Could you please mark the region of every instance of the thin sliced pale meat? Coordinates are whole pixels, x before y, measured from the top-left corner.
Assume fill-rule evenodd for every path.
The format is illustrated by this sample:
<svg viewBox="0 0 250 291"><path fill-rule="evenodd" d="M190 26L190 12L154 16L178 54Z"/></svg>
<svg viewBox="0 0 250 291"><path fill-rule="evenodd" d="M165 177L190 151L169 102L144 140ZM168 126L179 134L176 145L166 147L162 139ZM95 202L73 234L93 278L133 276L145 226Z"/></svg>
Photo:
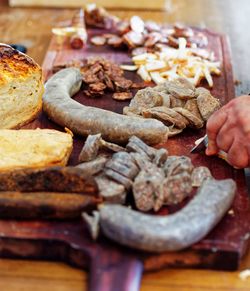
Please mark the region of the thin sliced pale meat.
<svg viewBox="0 0 250 291"><path fill-rule="evenodd" d="M144 110L142 111L142 115L146 118L154 118L158 119L163 122L167 125L169 126L173 125L178 128L181 129L185 128L189 123L189 121L181 114L180 114L174 110L166 107L164 106L159 106L161 107L156 107L149 109Z"/></svg>
<svg viewBox="0 0 250 291"><path fill-rule="evenodd" d="M198 95L197 100L197 104L203 120L207 121L208 119L212 114L213 113L220 108L220 104L221 105L219 100L211 95L209 91L203 88L200 88L196 89L196 94Z"/></svg>
<svg viewBox="0 0 250 291"><path fill-rule="evenodd" d="M179 134L183 131L183 129L179 129L174 127L169 127L168 137L170 138L175 136Z"/></svg>
<svg viewBox="0 0 250 291"><path fill-rule="evenodd" d="M195 97L195 88L191 83L186 80L182 78L176 79L178 80L168 82L167 87L168 92L175 97L181 99L187 100Z"/></svg>
<svg viewBox="0 0 250 291"><path fill-rule="evenodd" d="M169 96L170 100L170 108L180 107L184 107L185 103L185 100L179 99L171 95L169 95L170 97Z"/></svg>
<svg viewBox="0 0 250 291"><path fill-rule="evenodd" d="M205 122L201 119L197 118L194 114L187 110L183 108L177 107L178 108L174 108L174 110L182 115L187 119L188 119L189 123L189 127L195 128L199 128L198 129L203 127L204 123Z"/></svg>
<svg viewBox="0 0 250 291"><path fill-rule="evenodd" d="M97 46L101 46L105 44L106 42L106 38L102 36L95 36L91 38L90 41L91 43Z"/></svg>
<svg viewBox="0 0 250 291"><path fill-rule="evenodd" d="M153 108L151 107L161 106L163 102L163 98L161 93L156 91L152 88L149 87L144 89L139 90L131 101L129 106L135 108L137 108L139 113L142 109Z"/></svg>
<svg viewBox="0 0 250 291"><path fill-rule="evenodd" d="M187 100L185 105L184 108L185 109L189 111L197 117L197 118L202 119L202 117L200 113L200 111L197 104L197 100L195 99L189 99L191 100Z"/></svg>

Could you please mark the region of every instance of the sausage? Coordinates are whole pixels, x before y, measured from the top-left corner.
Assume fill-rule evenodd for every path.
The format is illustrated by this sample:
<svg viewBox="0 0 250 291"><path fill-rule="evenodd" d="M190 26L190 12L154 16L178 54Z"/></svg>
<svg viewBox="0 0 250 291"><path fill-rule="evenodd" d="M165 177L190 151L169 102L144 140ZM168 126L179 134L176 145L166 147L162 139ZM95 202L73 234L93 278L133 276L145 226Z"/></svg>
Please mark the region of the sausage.
<svg viewBox="0 0 250 291"><path fill-rule="evenodd" d="M216 180L206 180L202 185L195 197L181 210L173 214L163 217L143 214L120 205L100 205L100 221L101 229L106 236L124 245L147 251L157 252L170 251L176 251L188 247L204 238L222 218L231 205L235 195L236 189L236 184L232 179L218 181Z"/></svg>
<svg viewBox="0 0 250 291"><path fill-rule="evenodd" d="M80 168L83 173L87 173L85 174L88 175L92 176L97 174L103 170L105 165L108 160L109 159L105 156L100 155L95 159L91 161L82 163L74 167L79 168Z"/></svg>
<svg viewBox="0 0 250 291"><path fill-rule="evenodd" d="M91 211L97 208L97 204L101 200L92 196L84 196L79 194L73 193L65 193L43 192L27 192L23 193L19 192L0 192L0 218L23 219L32 219L36 218L43 219L71 219L80 218L83 211Z"/></svg>
<svg viewBox="0 0 250 291"><path fill-rule="evenodd" d="M98 134L94 135L89 135L86 140L84 145L79 155L79 159L78 157L79 162L88 162L96 158L98 154L99 149L101 145L101 134Z"/></svg>
<svg viewBox="0 0 250 291"><path fill-rule="evenodd" d="M32 192L41 191L64 192L73 192L80 193L88 195L97 195L98 191L97 186L93 178L86 175L86 173L79 168L75 167L62 167L59 166L55 167L51 167L35 169L24 169L16 170L5 172L0 173L0 191L9 191Z"/></svg>
<svg viewBox="0 0 250 291"><path fill-rule="evenodd" d="M126 143L131 136L135 135L149 144L157 144L167 139L168 129L162 122L152 119L144 119L136 117L122 115L117 113L102 109L83 105L70 98L79 91L82 80L81 72L75 68L66 68L56 73L45 85L45 93L43 97L43 110L54 122L73 131L74 133L86 136L90 134L95 134L100 133L105 140L120 143Z"/></svg>

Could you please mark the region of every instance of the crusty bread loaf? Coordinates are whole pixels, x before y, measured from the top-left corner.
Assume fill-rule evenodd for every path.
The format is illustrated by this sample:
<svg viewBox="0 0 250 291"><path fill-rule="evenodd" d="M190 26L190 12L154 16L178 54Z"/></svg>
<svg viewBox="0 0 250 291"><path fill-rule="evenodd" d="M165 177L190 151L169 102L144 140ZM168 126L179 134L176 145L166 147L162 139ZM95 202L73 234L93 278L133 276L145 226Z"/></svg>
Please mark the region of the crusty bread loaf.
<svg viewBox="0 0 250 291"><path fill-rule="evenodd" d="M37 129L33 130L25 129L16 130L0 129L0 171L11 170L21 168L32 168L48 166L62 165L62 166L66 165L73 147L72 135L69 133L64 133L56 130L46 129Z"/></svg>
<svg viewBox="0 0 250 291"><path fill-rule="evenodd" d="M42 96L44 89L42 77L42 71L39 65L34 62L31 58L7 45L0 43L0 128L10 129L11 128L18 128L27 123L35 118L41 109L42 105Z"/></svg>

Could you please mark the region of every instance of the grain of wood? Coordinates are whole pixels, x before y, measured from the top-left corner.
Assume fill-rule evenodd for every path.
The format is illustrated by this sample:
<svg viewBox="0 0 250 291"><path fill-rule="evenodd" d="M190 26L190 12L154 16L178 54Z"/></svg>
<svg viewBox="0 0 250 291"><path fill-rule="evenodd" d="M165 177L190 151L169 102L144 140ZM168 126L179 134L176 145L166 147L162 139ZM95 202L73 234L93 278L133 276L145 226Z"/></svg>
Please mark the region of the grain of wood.
<svg viewBox="0 0 250 291"><path fill-rule="evenodd" d="M124 18L136 14L144 18L164 22L182 21L189 24L209 27L217 31L228 33L231 39L235 74L236 78L242 81L241 85L237 87L237 94L250 92L249 72L250 64L249 52L250 38L248 31L250 24L250 6L247 0L240 0L236 1L230 0L225 1L207 0L175 0L173 8L166 12L158 11L123 11L114 9L113 13ZM87 290L87 273L60 263L8 260L1 259L0 264L0 290L9 291L18 291L22 290L29 291L37 290L56 291L70 291ZM76 10L68 9L24 9L7 7L6 1L0 0L0 36L1 42L12 43L21 43L27 46L29 55L41 64L51 37L51 29L59 21L70 19ZM141 291L162 290L166 291L175 290L182 291L199 290L206 291L210 290L223 291L245 291L250 290L250 277L245 281L240 280L238 276L239 272L220 272L204 270L178 270L174 269L145 274L142 280ZM241 269L250 268L250 251L247 257L242 261ZM155 6L162 1L155 0Z"/></svg>

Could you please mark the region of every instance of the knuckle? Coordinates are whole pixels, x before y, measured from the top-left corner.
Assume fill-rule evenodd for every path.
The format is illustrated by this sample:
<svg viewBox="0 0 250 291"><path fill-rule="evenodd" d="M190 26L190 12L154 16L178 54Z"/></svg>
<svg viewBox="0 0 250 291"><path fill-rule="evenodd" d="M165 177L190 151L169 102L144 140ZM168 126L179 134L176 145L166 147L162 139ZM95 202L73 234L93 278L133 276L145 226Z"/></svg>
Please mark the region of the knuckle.
<svg viewBox="0 0 250 291"><path fill-rule="evenodd" d="M248 165L248 156L244 154L241 154L239 150L237 153L229 153L227 157L228 162L233 166L241 169L247 167Z"/></svg>

